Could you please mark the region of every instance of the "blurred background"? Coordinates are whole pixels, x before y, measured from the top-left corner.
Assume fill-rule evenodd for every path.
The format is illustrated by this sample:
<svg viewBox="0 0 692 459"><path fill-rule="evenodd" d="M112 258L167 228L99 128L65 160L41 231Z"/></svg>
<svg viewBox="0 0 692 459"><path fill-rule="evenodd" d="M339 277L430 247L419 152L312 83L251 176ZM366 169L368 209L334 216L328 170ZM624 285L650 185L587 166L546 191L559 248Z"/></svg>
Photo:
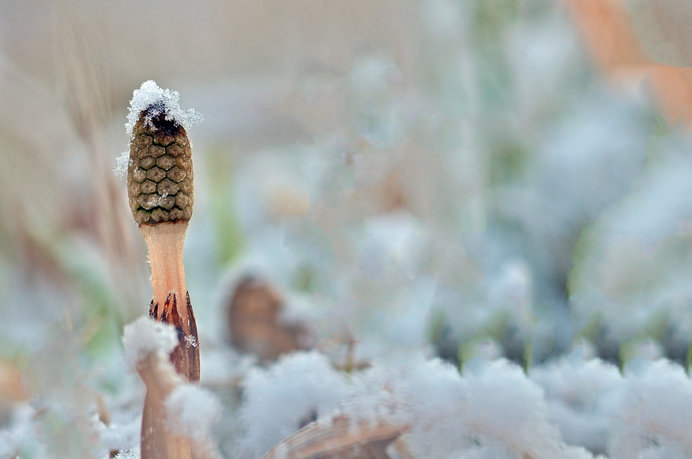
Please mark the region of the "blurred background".
<svg viewBox="0 0 692 459"><path fill-rule="evenodd" d="M133 401L120 393L124 369L120 340L123 326L146 312L151 295L145 245L127 207L125 179L114 172L117 157L129 149L124 124L131 92L147 79L180 92L182 106L200 111L206 120L190 130L195 171L196 200L185 248L186 272L202 345L202 383L211 388L237 378L238 359L254 354L254 366L296 349L314 348L347 367L366 365L373 359L402 360L411 352L441 357L461 367L477 358L508 357L526 368L565 354L581 342L595 355L621 366L634 359L665 356L686 366L692 326L692 173L689 75L670 68L692 67L692 5L678 0L621 2L614 17L623 34L599 36L598 15L582 3L499 0L226 2L40 1L0 1L0 324L0 425L18 422L12 403L29 399L50 413L42 418L44 438L78 457L88 441L89 394L104 394L113 412ZM664 66L661 76L645 65Z"/></svg>

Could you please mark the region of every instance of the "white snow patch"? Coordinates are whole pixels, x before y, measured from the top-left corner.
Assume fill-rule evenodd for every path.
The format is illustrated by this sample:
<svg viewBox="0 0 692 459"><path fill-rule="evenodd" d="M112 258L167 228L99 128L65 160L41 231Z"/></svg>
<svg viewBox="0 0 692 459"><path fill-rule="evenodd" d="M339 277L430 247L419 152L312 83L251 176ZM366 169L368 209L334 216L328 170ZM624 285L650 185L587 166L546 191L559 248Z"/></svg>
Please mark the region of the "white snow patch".
<svg viewBox="0 0 692 459"><path fill-rule="evenodd" d="M195 337L187 335L184 338L186 348L193 347L197 347L197 342Z"/></svg>
<svg viewBox="0 0 692 459"><path fill-rule="evenodd" d="M546 394L550 420L560 429L562 436L568 444L583 446L596 453L606 453L609 424L608 418L611 401L617 392L621 390L623 379L616 367L597 359L584 360L584 354L588 355L589 349L579 345L571 354L559 360L533 368L531 372L531 379L543 388Z"/></svg>
<svg viewBox="0 0 692 459"><path fill-rule="evenodd" d="M211 387L215 387L227 385L232 386L244 378L244 377L256 363L256 359L253 356L236 352L233 348L222 346L216 347L208 345L200 349L201 355L201 361L205 363L201 368L201 378L200 382L202 386Z"/></svg>
<svg viewBox="0 0 692 459"><path fill-rule="evenodd" d="M116 454L115 459L140 459L141 455L140 452L140 448L138 445L137 447L127 450L123 450L119 451L117 455Z"/></svg>
<svg viewBox="0 0 692 459"><path fill-rule="evenodd" d="M349 394L349 388L344 375L334 370L326 357L316 352L293 354L283 357L273 366L265 370L257 369L249 373L243 384L245 402L240 413L247 431L243 441L245 449L254 457L259 457L284 438L295 432L305 424L330 412Z"/></svg>
<svg viewBox="0 0 692 459"><path fill-rule="evenodd" d="M210 438L213 425L220 421L222 412L220 403L210 391L191 384L185 384L176 388L165 401L169 425L172 431L177 432L189 438L199 441Z"/></svg>
<svg viewBox="0 0 692 459"><path fill-rule="evenodd" d="M130 366L135 369L138 362L151 352L158 350L162 352L170 353L178 343L177 335L173 326L159 322L153 320L147 316L143 316L125 327L122 340L125 350L126 359Z"/></svg>
<svg viewBox="0 0 692 459"><path fill-rule="evenodd" d="M121 451L129 449L137 445L140 438L141 416L134 416L125 423L121 423L111 422L106 426L95 412L93 416L94 429L99 438L101 447L108 451Z"/></svg>
<svg viewBox="0 0 692 459"><path fill-rule="evenodd" d="M24 445L29 444L36 441L36 434L37 426L35 425L36 409L28 404L16 405L11 414L9 425L3 425L0 431L0 457L19 457L18 453Z"/></svg>
<svg viewBox="0 0 692 459"><path fill-rule="evenodd" d="M613 424L609 434L609 454L613 457L692 457L692 439L689 434L692 427L689 414L692 410L692 382L682 367L666 360L660 360L650 364L636 372L627 372L622 394L611 416Z"/></svg>
<svg viewBox="0 0 692 459"><path fill-rule="evenodd" d="M455 367L439 360L425 361L421 358L413 358L406 364L395 368L375 364L370 370L344 375L334 370L322 355L314 353L289 355L267 370L256 370L245 380L246 401L241 411L247 432L244 438L246 454L258 456L293 433L313 415L320 422L328 422L337 414L343 414L354 423L366 422L374 425L382 422L410 428L403 436L413 457L538 457L591 458L591 454L582 448L564 444L557 427L549 422L548 409L542 389L526 377L521 368L504 360L489 363L461 376Z"/></svg>
<svg viewBox="0 0 692 459"><path fill-rule="evenodd" d="M123 177L126 175L128 168L132 161L129 155L129 151L124 151L116 160L116 165L113 170L114 174L118 177Z"/></svg>
<svg viewBox="0 0 692 459"><path fill-rule="evenodd" d="M154 105L154 108L149 115L154 116L165 114L165 119L174 121L183 126L186 130L202 121L203 116L192 108L186 111L181 108L179 104L179 92L161 88L152 80L143 82L140 88L133 91L133 97L130 103L129 111L125 125L128 135L132 136L134 126L138 120L141 112Z"/></svg>
<svg viewBox="0 0 692 459"><path fill-rule="evenodd" d="M396 425L409 425L410 429L403 437L414 457L535 457L588 458L592 456L582 448L570 447L563 442L557 428L549 422L547 408L541 388L529 380L520 368L504 360L500 360L481 366L475 371L461 376L454 366L439 360L420 361L395 369L374 368L356 377L357 392L353 397L354 401L342 406L345 410L362 419L364 415L377 419L383 419Z"/></svg>

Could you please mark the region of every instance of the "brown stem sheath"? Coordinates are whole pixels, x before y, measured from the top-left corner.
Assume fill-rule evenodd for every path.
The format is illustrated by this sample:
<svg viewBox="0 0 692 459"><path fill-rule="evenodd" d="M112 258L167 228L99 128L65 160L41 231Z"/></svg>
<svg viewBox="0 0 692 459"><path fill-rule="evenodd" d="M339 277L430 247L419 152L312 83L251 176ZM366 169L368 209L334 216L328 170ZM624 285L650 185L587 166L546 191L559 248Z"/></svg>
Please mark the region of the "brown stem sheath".
<svg viewBox="0 0 692 459"><path fill-rule="evenodd" d="M141 436L141 458L146 459L190 459L190 445L188 440L181 436L171 433L167 425L167 420L165 402L166 397L171 393L180 381L170 365L157 352L151 352L139 365L138 372L147 387L147 391L144 405Z"/></svg>
<svg viewBox="0 0 692 459"><path fill-rule="evenodd" d="M154 295L150 310L150 316L156 320L171 324L175 327L178 334L179 344L171 354L171 360L177 372L191 382L198 382L200 376L198 338L195 319L186 286L183 259L183 248L185 235L188 225L186 221L173 223L161 223L154 225L144 225L139 226L149 249L149 258L152 275L151 281Z"/></svg>

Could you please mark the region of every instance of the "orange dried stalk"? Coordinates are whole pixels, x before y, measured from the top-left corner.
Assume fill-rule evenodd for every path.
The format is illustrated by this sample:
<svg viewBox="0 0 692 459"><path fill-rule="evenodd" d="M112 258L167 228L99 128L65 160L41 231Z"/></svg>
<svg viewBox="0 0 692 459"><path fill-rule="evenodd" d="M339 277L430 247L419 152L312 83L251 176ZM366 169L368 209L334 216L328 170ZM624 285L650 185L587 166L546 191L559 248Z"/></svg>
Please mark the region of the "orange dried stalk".
<svg viewBox="0 0 692 459"><path fill-rule="evenodd" d="M680 122L692 127L692 69L662 65L652 61L643 53L620 1L616 0L569 0L568 4L594 58L606 73L617 78L635 79L640 80L649 76L651 85L659 105L671 122Z"/></svg>

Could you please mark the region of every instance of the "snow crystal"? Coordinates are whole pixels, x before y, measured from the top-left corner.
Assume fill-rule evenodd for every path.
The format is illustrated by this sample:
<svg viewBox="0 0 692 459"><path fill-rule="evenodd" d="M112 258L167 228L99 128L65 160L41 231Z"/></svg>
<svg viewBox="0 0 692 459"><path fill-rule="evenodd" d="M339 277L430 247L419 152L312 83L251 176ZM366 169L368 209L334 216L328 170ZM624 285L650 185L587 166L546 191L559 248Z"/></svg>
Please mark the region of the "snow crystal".
<svg viewBox="0 0 692 459"><path fill-rule="evenodd" d="M115 459L140 459L141 455L140 454L140 449L138 445L137 447L127 450L123 450L119 451L117 455L116 454Z"/></svg>
<svg viewBox="0 0 692 459"><path fill-rule="evenodd" d="M557 446L560 438L557 429L548 423L547 408L541 388L528 380L520 367L503 360L499 360L490 364L476 374L465 375L464 379L467 385L464 395L464 416L466 420L468 435L476 436L476 441L489 446L498 441L505 446L513 448L516 455L526 453L535 457L560 457Z"/></svg>
<svg viewBox="0 0 692 459"><path fill-rule="evenodd" d="M689 413L692 412L692 382L682 367L666 360L659 360L635 372L627 372L622 394L611 415L613 425L609 434L609 454L615 457L692 457L692 440L689 435L691 426Z"/></svg>
<svg viewBox="0 0 692 459"><path fill-rule="evenodd" d="M189 336L189 335L184 337L185 344L186 348L193 347L197 347L197 342L195 337L193 336Z"/></svg>
<svg viewBox="0 0 692 459"><path fill-rule="evenodd" d="M153 320L147 316L143 316L126 326L125 326L122 339L127 360L132 368L136 368L138 362L151 352L158 350L168 353L172 351L178 343L177 335L173 326L159 322Z"/></svg>
<svg viewBox="0 0 692 459"><path fill-rule="evenodd" d="M125 125L127 133L131 136L133 131L134 126L138 120L141 112L152 106L156 107L148 116L155 116L164 113L167 120L175 121L187 130L192 126L202 121L203 116L192 108L186 111L182 110L179 104L179 92L161 88L152 80L143 82L140 88L133 91L133 97L130 103L129 111Z"/></svg>
<svg viewBox="0 0 692 459"><path fill-rule="evenodd" d="M230 347L220 347L206 346L200 349L201 355L201 361L205 363L201 367L201 376L200 381L203 386L212 387L235 384L235 381L241 380L244 376L256 362L254 356L239 353Z"/></svg>
<svg viewBox="0 0 692 459"><path fill-rule="evenodd" d="M548 406L542 388L527 377L519 366L500 360L477 366L475 371L469 371L462 377L454 366L440 360L426 361L419 356L398 367L375 365L366 371L343 375L334 370L324 356L313 352L295 354L283 358L271 368L250 373L244 382L245 402L241 410L245 426L244 449L247 454L258 456L312 420L328 422L337 414L343 414L354 422L385 423L410 428L402 437L414 457L533 457L592 458L585 449L564 443L556 426L550 422Z"/></svg>
<svg viewBox="0 0 692 459"><path fill-rule="evenodd" d="M192 384L183 384L175 389L167 398L165 402L170 426L173 431L195 440L200 441L210 437L212 426L221 419L221 405L215 396L209 391Z"/></svg>
<svg viewBox="0 0 692 459"><path fill-rule="evenodd" d="M36 427L33 423L36 416L36 410L29 404L18 404L14 409L11 415L9 426L3 425L3 429L0 430L0 457L15 457L25 444L36 441Z"/></svg>
<svg viewBox="0 0 692 459"><path fill-rule="evenodd" d="M399 422L409 422L412 428L403 436L413 457L521 457L525 455L533 457L592 457L583 448L573 448L563 443L557 429L549 423L547 408L541 388L526 378L521 368L504 360L499 360L477 368L476 372L468 372L462 377L454 367L437 359L408 366L384 378L380 383L389 388L398 402L400 412L392 417Z"/></svg>
<svg viewBox="0 0 692 459"><path fill-rule="evenodd" d="M124 450L129 448L138 443L140 436L141 420L141 416L136 416L124 424L111 423L107 425L103 424L96 414L96 431L100 439L101 446L109 451L118 450Z"/></svg>
<svg viewBox="0 0 692 459"><path fill-rule="evenodd" d="M265 370L257 369L249 374L243 384L245 400L241 413L247 432L244 439L244 447L253 456L260 456L284 438L295 432L302 426L334 409L349 393L345 377L334 370L326 357L315 352L293 354L283 357L273 366Z"/></svg>
<svg viewBox="0 0 692 459"><path fill-rule="evenodd" d="M550 419L560 430L563 437L568 444L583 446L595 453L605 453L607 446L608 429L609 425L608 416L610 402L623 385L623 379L616 367L596 359L585 361L583 356L590 351L579 345L571 354L555 362L533 368L531 374L531 379L545 390Z"/></svg>
<svg viewBox="0 0 692 459"><path fill-rule="evenodd" d="M132 160L131 160L129 155L129 151L124 151L116 160L116 165L113 170L114 174L118 177L123 177L127 172L129 166Z"/></svg>

